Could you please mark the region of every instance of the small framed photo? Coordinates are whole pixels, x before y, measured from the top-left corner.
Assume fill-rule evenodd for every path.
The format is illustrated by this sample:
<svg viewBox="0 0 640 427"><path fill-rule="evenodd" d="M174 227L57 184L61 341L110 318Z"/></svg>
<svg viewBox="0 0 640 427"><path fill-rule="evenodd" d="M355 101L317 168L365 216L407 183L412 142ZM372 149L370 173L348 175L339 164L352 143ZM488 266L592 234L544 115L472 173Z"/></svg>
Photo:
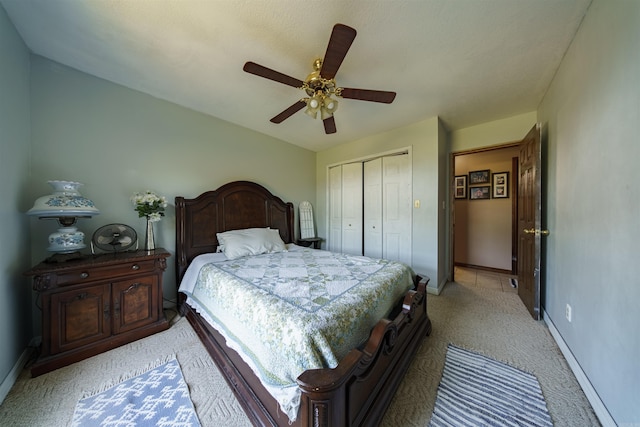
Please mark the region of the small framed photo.
<svg viewBox="0 0 640 427"><path fill-rule="evenodd" d="M467 175L462 175L460 176L455 176L454 181L454 195L455 199L467 199Z"/></svg>
<svg viewBox="0 0 640 427"><path fill-rule="evenodd" d="M478 187L470 187L470 189L469 196L470 200L477 200L490 199L491 197L491 190L490 192L491 187L489 186L482 186Z"/></svg>
<svg viewBox="0 0 640 427"><path fill-rule="evenodd" d="M498 173L494 173L492 177L492 187L493 191L492 198L509 198L509 182L508 178L509 172L500 172Z"/></svg>
<svg viewBox="0 0 640 427"><path fill-rule="evenodd" d="M489 184L490 182L490 170L480 170L476 171L473 171L469 172L469 185L484 184Z"/></svg>

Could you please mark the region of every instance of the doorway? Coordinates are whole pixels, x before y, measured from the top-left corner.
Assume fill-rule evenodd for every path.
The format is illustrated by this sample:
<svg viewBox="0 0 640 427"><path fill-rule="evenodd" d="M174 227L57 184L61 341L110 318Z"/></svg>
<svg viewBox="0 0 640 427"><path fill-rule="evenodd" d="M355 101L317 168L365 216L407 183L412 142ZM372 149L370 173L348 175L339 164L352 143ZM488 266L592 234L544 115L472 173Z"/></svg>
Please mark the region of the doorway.
<svg viewBox="0 0 640 427"><path fill-rule="evenodd" d="M452 277L455 277L455 267L465 267L505 274L517 274L517 187L519 142L515 142L483 149L456 153L452 153L451 159L454 187L452 199Z"/></svg>
<svg viewBox="0 0 640 427"><path fill-rule="evenodd" d="M468 170L467 175L455 175L464 171L458 168L457 161L464 155L485 155L499 149L515 147L518 153L517 157L512 157L511 188L503 189L511 199L510 233L502 233L510 235L512 256L512 270L517 274L517 282L518 295L535 320L540 319L541 293L541 278L543 274L541 237L549 235L549 230L543 229L542 218L543 209L542 196L542 150L541 125L537 122L522 140L511 144L464 153L452 153L451 164L453 190L451 194L451 225L450 229L451 247L451 277L455 281L456 246L460 246L461 239L465 238L475 244L495 240L495 229L484 226L485 237L478 239L469 239L469 233L462 228L471 221L462 218L463 206L472 201L484 202L490 217L494 214L493 209L488 209L486 204L490 198L482 196L485 192L473 188L490 186L491 198L506 198L496 192L496 174L489 169ZM478 210L466 215L475 221ZM487 185L486 178L491 175L491 183ZM472 168L488 166L484 164ZM497 176L505 176L498 172ZM500 223L494 220L493 224ZM464 186L464 191L459 187ZM456 199L459 203L456 207Z"/></svg>

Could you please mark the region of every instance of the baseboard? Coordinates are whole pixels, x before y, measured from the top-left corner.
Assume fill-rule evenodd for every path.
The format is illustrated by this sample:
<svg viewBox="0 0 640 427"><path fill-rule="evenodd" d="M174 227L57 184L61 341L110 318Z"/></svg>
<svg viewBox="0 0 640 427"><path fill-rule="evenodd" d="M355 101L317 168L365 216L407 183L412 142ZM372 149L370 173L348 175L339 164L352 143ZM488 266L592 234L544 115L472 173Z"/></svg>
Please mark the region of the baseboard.
<svg viewBox="0 0 640 427"><path fill-rule="evenodd" d="M439 295L448 281L447 277L439 283L437 287L429 285L427 286L426 290L428 294Z"/></svg>
<svg viewBox="0 0 640 427"><path fill-rule="evenodd" d="M617 425L610 414L586 375L573 355L570 349L556 328L551 319L543 308L543 319L548 327L550 332L560 349L592 407L595 413L603 427L616 427Z"/></svg>
<svg viewBox="0 0 640 427"><path fill-rule="evenodd" d="M515 274L515 272L511 270L492 267L482 266L471 264L462 263L456 262L453 266L467 268L478 270L486 271L503 274Z"/></svg>
<svg viewBox="0 0 640 427"><path fill-rule="evenodd" d="M25 349L16 363L0 385L0 404L2 403L17 380L20 374L29 360L33 353L34 347L30 346Z"/></svg>

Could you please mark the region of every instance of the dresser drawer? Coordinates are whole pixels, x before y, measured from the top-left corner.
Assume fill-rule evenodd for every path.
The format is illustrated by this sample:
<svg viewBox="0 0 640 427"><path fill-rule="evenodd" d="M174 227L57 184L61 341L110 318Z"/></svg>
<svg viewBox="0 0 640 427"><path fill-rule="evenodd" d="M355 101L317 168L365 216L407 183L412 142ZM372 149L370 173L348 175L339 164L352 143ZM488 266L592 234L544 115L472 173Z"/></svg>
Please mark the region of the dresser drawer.
<svg viewBox="0 0 640 427"><path fill-rule="evenodd" d="M141 273L154 271L155 267L155 260L141 260L121 263L116 266L112 265L97 266L93 266L89 268L60 272L56 274L56 281L58 286L102 279L110 279L123 276L127 276L136 273Z"/></svg>

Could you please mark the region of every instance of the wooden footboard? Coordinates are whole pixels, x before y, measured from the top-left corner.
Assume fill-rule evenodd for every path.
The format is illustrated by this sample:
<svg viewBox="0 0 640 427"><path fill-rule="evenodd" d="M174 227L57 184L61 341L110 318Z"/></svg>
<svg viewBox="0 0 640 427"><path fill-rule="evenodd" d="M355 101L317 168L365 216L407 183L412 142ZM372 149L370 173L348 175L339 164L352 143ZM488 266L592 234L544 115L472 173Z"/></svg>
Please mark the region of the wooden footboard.
<svg viewBox="0 0 640 427"><path fill-rule="evenodd" d="M431 323L426 310L426 281L421 281L415 290L409 291L392 319L382 319L376 324L366 344L360 349L354 349L333 369L321 369L304 371L297 379L302 392L301 405L296 423L290 424L287 416L281 412L276 402L237 353L226 346L223 337L185 304L185 315L217 364L251 421L254 425L339 427L344 426L371 426L379 423L424 337L431 333Z"/></svg>
<svg viewBox="0 0 640 427"><path fill-rule="evenodd" d="M335 369L309 370L300 375L298 382L303 392L303 402L300 415L305 421L301 425L310 426L364 426L375 425L379 423L424 337L431 333L431 324L426 311L426 284L422 282L416 291L410 291L405 297L401 311L393 320L383 319L376 324L367 343L363 349L354 349L343 359Z"/></svg>

